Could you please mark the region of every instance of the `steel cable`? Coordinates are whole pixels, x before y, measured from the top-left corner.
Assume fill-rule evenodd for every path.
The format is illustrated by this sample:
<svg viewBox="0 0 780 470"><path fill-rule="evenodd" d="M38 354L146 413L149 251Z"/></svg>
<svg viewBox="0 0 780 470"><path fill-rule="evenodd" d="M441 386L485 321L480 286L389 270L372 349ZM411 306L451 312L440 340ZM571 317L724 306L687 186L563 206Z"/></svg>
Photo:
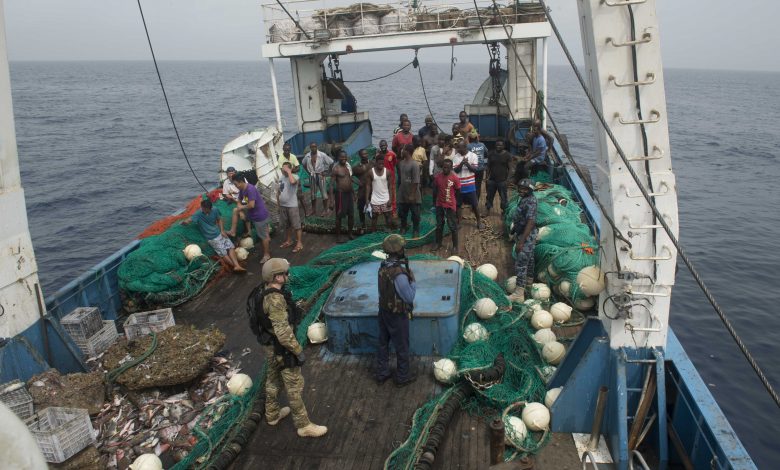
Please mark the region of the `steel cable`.
<svg viewBox="0 0 780 470"><path fill-rule="evenodd" d="M208 193L208 189L202 184L195 172L189 160L180 137L172 112L166 92L163 83L151 41L147 25L145 19L140 0L137 0L139 10L152 57L153 61L164 99L172 124L179 145L185 160L193 176L204 192Z"/></svg>

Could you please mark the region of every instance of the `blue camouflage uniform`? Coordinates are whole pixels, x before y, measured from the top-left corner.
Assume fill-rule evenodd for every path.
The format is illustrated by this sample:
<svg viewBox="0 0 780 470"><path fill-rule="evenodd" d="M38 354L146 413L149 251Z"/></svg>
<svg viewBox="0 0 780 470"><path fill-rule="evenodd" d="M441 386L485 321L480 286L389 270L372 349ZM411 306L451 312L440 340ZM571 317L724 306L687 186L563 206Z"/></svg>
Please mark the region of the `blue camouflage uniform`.
<svg viewBox="0 0 780 470"><path fill-rule="evenodd" d="M521 247L519 244L519 239L522 235L528 222L536 219L537 211L537 200L531 191L526 197L521 199L516 208L512 219L513 225L513 232L518 240L518 244L515 249L515 265L518 287L523 285L527 282L528 276L534 276L534 252L535 242L538 232L538 228L534 227Z"/></svg>

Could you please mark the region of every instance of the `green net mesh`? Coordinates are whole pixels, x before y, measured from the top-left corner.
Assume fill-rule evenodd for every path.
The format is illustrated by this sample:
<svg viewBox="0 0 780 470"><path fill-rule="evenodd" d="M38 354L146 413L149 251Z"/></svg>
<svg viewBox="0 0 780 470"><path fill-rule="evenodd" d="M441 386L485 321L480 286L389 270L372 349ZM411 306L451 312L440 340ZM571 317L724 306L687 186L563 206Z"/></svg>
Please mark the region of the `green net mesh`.
<svg viewBox="0 0 780 470"><path fill-rule="evenodd" d="M215 252L194 224L184 225L177 223L158 235L151 236L142 240L139 247L128 255L118 269L119 286L126 296L138 300L142 305L173 306L183 303L199 292L210 278L222 268L219 263L211 259ZM220 212L226 231L231 229L232 207L222 200L215 201L212 209ZM204 255L187 262L183 252L184 248L190 244L197 244Z"/></svg>

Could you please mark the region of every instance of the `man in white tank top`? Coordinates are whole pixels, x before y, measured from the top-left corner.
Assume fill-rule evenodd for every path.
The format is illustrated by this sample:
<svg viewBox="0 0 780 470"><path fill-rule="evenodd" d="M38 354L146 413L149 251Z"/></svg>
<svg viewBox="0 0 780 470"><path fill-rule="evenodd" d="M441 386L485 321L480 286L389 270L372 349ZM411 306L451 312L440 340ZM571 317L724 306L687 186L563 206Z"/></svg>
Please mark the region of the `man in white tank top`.
<svg viewBox="0 0 780 470"><path fill-rule="evenodd" d="M383 215L385 224L388 228L393 229L392 214L392 201L395 200L395 186L392 181L388 183L388 172L384 165L384 158L379 154L375 160L373 168L369 171L366 177L366 199L367 203L364 210L371 215L372 224L371 228L371 232L375 232L379 215Z"/></svg>

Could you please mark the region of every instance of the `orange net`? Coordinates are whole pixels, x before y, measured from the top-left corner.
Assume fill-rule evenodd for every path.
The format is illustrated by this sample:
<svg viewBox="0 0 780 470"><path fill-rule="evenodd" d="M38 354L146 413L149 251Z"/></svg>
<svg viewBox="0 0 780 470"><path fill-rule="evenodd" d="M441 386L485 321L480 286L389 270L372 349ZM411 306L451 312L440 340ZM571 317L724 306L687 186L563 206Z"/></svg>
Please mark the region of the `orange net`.
<svg viewBox="0 0 780 470"><path fill-rule="evenodd" d="M200 207L203 196L199 196L192 199L181 213L165 217L152 223L138 235L137 239L143 239L154 235L158 235L164 232L172 225L176 222L187 218L194 214ZM215 202L220 196L222 190L218 188L210 191L207 195L212 202Z"/></svg>

